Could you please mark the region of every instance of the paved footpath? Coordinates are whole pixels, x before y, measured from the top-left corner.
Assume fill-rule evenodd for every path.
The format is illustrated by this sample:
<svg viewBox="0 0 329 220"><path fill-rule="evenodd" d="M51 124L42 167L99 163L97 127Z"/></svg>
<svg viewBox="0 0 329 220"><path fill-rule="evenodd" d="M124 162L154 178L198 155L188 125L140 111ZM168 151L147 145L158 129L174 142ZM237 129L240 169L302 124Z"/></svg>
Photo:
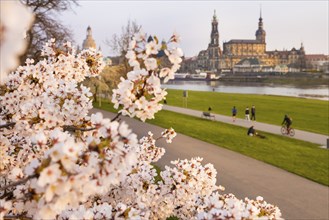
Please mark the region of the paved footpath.
<svg viewBox="0 0 329 220"><path fill-rule="evenodd" d="M232 121L232 117L216 114L211 113L213 114L211 115L215 115L215 120L218 121L244 127L250 127L252 124L256 130L263 131L270 133L282 135L281 132L281 126L271 125L269 124L252 121L245 121L247 120L237 118L235 122ZM295 136L291 138L293 138L302 140L318 144L325 147L327 146L327 140L329 137L325 135L318 134L295 129ZM199 117L201 117L202 113L202 111L200 111L184 108L166 105L164 105L163 108L165 110L171 111L188 115Z"/></svg>
<svg viewBox="0 0 329 220"><path fill-rule="evenodd" d="M218 172L217 177L217 184L223 185L226 189L223 193L232 193L241 199L247 197L255 199L259 195L263 196L266 201L279 206L285 219L294 219L298 220L303 219L307 220L314 219L322 220L329 219L329 187L327 187L283 170L237 153L193 138L178 133L172 144L167 144L161 139L157 145L166 148L166 154L156 163L162 168L166 165L170 165L170 161L178 159L188 159L199 156L204 158L204 163L212 163ZM126 121L136 134L141 137L151 130L156 138L164 129L163 128L138 121L130 118L122 117L122 121ZM106 118L113 118L115 114L95 109L91 112L102 112Z"/></svg>

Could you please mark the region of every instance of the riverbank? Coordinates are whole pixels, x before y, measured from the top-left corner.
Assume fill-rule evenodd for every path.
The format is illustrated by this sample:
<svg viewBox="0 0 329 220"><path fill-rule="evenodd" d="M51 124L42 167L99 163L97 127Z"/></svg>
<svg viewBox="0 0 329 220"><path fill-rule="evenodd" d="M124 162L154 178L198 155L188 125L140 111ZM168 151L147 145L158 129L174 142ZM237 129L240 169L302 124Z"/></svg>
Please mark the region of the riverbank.
<svg viewBox="0 0 329 220"><path fill-rule="evenodd" d="M203 111L207 111L210 106L213 113L229 116L231 116L231 110L234 105L238 110L237 117L243 119L245 116L244 112L247 106L250 108L254 104L256 108L256 117L257 121L276 125L281 125L284 115L287 114L293 118L293 127L298 129L321 134L328 135L329 124L328 121L328 113L329 109L327 101L289 97L266 95L236 94L212 92L194 91L188 91L188 97L186 101L183 97L183 92L180 90L174 90L168 89L167 104L172 106L185 107L196 110Z"/></svg>
<svg viewBox="0 0 329 220"><path fill-rule="evenodd" d="M236 76L231 76L229 77L223 77L219 79L219 81L226 82L232 82L239 83L250 82L265 83L269 83L277 85L286 85L305 86L319 86L324 85L328 86L328 78L317 78L297 77L282 77L260 76L256 77Z"/></svg>
<svg viewBox="0 0 329 220"><path fill-rule="evenodd" d="M162 85L163 88L179 90L209 91L215 92L226 93L256 94L257 95L275 95L282 96L299 97L312 99L325 100L329 101L329 86L325 85L315 85L303 83L299 84L295 83L296 84L271 83L261 82L241 82L207 81L188 81L178 80L176 81L170 81L167 83Z"/></svg>
<svg viewBox="0 0 329 220"><path fill-rule="evenodd" d="M235 83L265 83L274 84L277 86L285 85L298 86L329 86L329 74L316 72L311 73L309 72L301 72L279 73L257 72L252 72L248 73L244 72L236 72L232 73L228 73L220 74L220 79L208 79L210 78L202 79L196 79L185 77L187 78L178 78L170 81L172 82L175 81L217 81Z"/></svg>

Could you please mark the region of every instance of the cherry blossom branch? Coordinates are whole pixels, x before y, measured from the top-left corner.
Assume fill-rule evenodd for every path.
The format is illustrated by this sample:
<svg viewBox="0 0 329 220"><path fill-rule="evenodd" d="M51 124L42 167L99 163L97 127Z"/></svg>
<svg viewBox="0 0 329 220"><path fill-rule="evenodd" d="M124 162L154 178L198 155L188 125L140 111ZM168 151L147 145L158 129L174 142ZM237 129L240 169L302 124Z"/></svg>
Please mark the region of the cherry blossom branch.
<svg viewBox="0 0 329 220"><path fill-rule="evenodd" d="M11 122L6 124L0 125L0 130L2 128L6 128L14 126L16 123L15 122Z"/></svg>
<svg viewBox="0 0 329 220"><path fill-rule="evenodd" d="M112 120L111 118L111 122L115 121L117 119L121 116L121 113L118 113Z"/></svg>
<svg viewBox="0 0 329 220"><path fill-rule="evenodd" d="M4 186L0 188L0 191L3 191L11 187L12 187L26 183L27 181L38 176L38 174L33 174L35 175L29 176L23 179L8 185Z"/></svg>
<svg viewBox="0 0 329 220"><path fill-rule="evenodd" d="M31 219L33 218L22 215L15 216L13 215L7 215L3 216L3 218L4 220L9 219L16 219L29 220L33 220Z"/></svg>
<svg viewBox="0 0 329 220"><path fill-rule="evenodd" d="M90 131L95 129L97 128L79 128L74 126L64 125L63 127L64 131L77 131L75 130L84 131ZM8 128L13 126L17 123L13 122L11 122L6 124L0 125L0 129L3 128Z"/></svg>
<svg viewBox="0 0 329 220"><path fill-rule="evenodd" d="M64 125L66 126L63 126L64 131L75 131L79 130L80 131L89 131L97 129L95 127L89 128L77 128L79 127Z"/></svg>
<svg viewBox="0 0 329 220"><path fill-rule="evenodd" d="M7 198L8 197L12 197L13 195L13 191L9 191L11 192L5 192L0 198L1 199Z"/></svg>

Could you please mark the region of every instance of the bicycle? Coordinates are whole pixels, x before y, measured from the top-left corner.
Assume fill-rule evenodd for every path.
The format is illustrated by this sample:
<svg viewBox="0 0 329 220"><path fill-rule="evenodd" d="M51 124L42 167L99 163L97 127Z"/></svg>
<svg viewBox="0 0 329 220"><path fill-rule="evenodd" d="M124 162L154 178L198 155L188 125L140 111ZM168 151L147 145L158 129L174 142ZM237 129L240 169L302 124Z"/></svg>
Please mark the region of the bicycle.
<svg viewBox="0 0 329 220"><path fill-rule="evenodd" d="M295 135L295 131L294 128L290 127L289 132L289 134L287 128L284 124L281 128L281 131L282 135L290 135L291 137Z"/></svg>

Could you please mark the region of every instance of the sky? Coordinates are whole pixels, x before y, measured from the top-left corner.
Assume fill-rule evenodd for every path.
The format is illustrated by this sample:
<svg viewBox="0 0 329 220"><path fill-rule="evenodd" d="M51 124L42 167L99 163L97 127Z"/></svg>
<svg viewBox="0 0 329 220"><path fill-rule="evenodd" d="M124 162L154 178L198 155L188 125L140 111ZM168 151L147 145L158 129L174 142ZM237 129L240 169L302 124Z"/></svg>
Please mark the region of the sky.
<svg viewBox="0 0 329 220"><path fill-rule="evenodd" d="M168 40L175 30L181 37L181 46L186 57L196 56L202 50L206 49L210 40L211 22L215 9L219 22L218 27L221 46L223 42L233 39L255 39L255 33L258 27L258 21L261 8L264 27L266 34L266 50L291 50L294 46L297 50L303 42L306 54L329 54L328 32L329 6L329 0L315 1L226 1L138 1L121 1L99 0L89 1L79 1L79 6L73 7L73 11L66 11L58 16L61 22L73 30L74 40L81 47L82 43L86 36L86 30L89 24L98 48L100 45L104 55L112 57L116 53L106 44L106 40L111 40L113 34L120 34L122 27L126 25L129 19L137 22L147 34L155 35L160 39Z"/></svg>

